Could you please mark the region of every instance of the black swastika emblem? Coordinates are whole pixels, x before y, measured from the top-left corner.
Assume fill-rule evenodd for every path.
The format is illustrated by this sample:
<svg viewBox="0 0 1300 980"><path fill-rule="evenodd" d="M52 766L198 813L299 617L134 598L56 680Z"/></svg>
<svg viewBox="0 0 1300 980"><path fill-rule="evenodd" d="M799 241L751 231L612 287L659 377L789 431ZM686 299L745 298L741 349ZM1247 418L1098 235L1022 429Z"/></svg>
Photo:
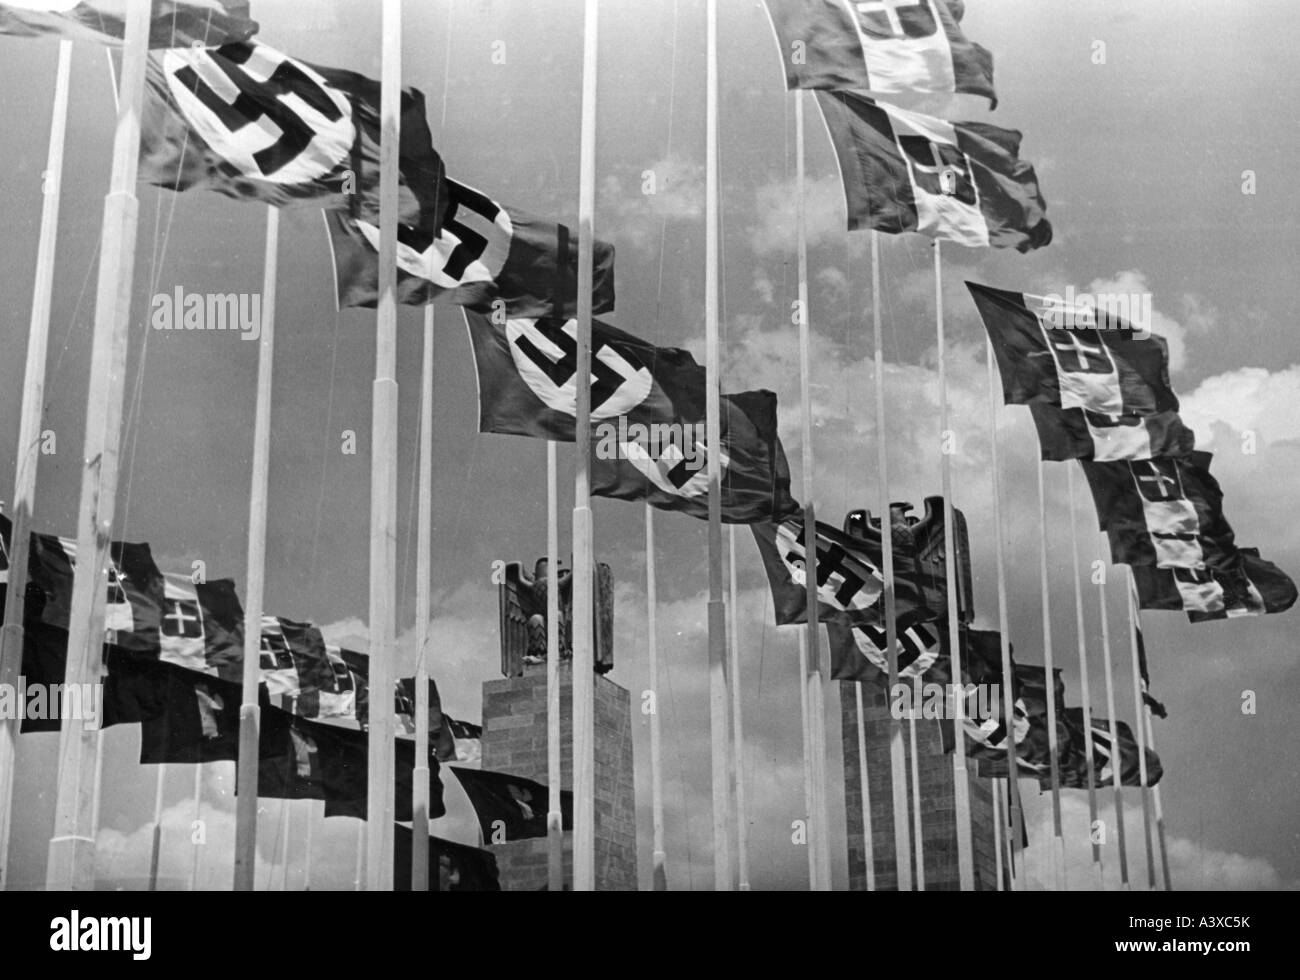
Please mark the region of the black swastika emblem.
<svg viewBox="0 0 1300 980"><path fill-rule="evenodd" d="M193 53L196 59L173 70L174 79L199 102L228 133L232 141L239 143L263 118L277 129L280 135L271 145L249 152L258 172L249 176L273 177L305 153L319 134L285 99L294 96L328 124L345 123L344 114L333 97L298 64L291 60L281 61L265 81L254 78L244 67L254 55L254 45L237 42L211 51ZM229 101L215 90L196 63L219 70L238 92L233 101Z"/></svg>
<svg viewBox="0 0 1300 980"><path fill-rule="evenodd" d="M577 370L577 344L575 336L565 329L569 321L553 318L542 318L533 322L534 331L560 351L560 356L556 358L536 345L527 333L520 333L511 344L528 363L537 369L554 390L544 394L544 399L555 408L555 393L570 387L576 389L575 378ZM597 336L593 336L591 352L591 410L594 417L639 373L645 373L645 368L628 352L613 348ZM566 393L564 410L572 414L571 399ZM525 379L537 390L532 378ZM623 370L616 369L615 364L623 366ZM645 400L643 395L635 403Z"/></svg>

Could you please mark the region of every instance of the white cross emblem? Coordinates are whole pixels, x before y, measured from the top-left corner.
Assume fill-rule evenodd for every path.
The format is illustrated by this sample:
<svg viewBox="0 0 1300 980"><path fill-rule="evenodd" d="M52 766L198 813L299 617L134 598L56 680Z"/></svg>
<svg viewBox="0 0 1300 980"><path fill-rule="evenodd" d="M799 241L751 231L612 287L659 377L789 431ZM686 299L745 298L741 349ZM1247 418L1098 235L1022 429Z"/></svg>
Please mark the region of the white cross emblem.
<svg viewBox="0 0 1300 980"><path fill-rule="evenodd" d="M1077 370L1086 371L1089 365L1087 355L1092 354L1101 357L1103 353L1103 348L1100 343L1096 346L1088 345L1075 331L1067 331L1066 336L1069 342L1063 343L1056 339L1052 340L1053 347L1059 351L1074 354L1078 361Z"/></svg>
<svg viewBox="0 0 1300 980"><path fill-rule="evenodd" d="M1150 471L1144 475L1134 468L1133 473L1139 484L1147 484L1153 486L1156 497L1161 500L1175 499L1175 495L1166 490L1166 486L1177 487L1179 482L1176 477L1167 476L1155 462L1150 460L1145 462Z"/></svg>
<svg viewBox="0 0 1300 980"><path fill-rule="evenodd" d="M186 623L200 623L198 615L191 616L186 613L185 608L187 604L180 600L173 600L173 611L164 616L164 622L175 622L175 630L168 631L168 635L180 637L197 637L201 632L197 630L193 633L187 632Z"/></svg>
<svg viewBox="0 0 1300 980"><path fill-rule="evenodd" d="M856 2L856 8L860 14L868 14L883 13L888 21L891 33L895 36L901 36L903 32L902 23L896 8L896 0L864 0L864 2Z"/></svg>

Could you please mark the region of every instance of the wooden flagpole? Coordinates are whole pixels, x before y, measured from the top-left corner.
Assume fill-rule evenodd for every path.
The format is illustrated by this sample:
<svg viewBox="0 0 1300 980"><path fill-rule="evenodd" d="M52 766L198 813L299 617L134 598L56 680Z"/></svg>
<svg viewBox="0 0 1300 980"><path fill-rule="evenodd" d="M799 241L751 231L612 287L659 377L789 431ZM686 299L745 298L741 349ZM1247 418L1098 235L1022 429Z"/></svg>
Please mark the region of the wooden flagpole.
<svg viewBox="0 0 1300 980"><path fill-rule="evenodd" d="M986 362L990 420L990 465L992 484L999 632L1000 636L1002 687L1000 701L1002 706L1006 748L1010 847L1013 858L1022 841L1021 832L1022 813L1018 785L1019 774L1015 733L1015 680L1011 659L1002 514L1002 500L997 431L1000 402L997 393L995 357L991 341L986 341Z"/></svg>
<svg viewBox="0 0 1300 980"><path fill-rule="evenodd" d="M730 739L725 604L723 597L721 509L719 302L719 256L718 121L717 0L707 0L706 77L706 145L705 232L706 424L708 495L708 625L713 827L715 891L731 891L734 887L731 864L730 785Z"/></svg>
<svg viewBox="0 0 1300 980"><path fill-rule="evenodd" d="M1103 574L1097 581L1103 655L1104 675L1110 742L1110 762L1115 801L1115 819L1122 888L1126 890L1131 888L1128 873L1126 834L1123 814L1121 749L1118 734L1113 676L1111 660L1111 648L1106 597L1106 582Z"/></svg>
<svg viewBox="0 0 1300 980"><path fill-rule="evenodd" d="M1045 470L1040 452L1037 457L1040 575L1044 667L1048 690L1047 708L1048 738L1050 761L1050 786L1054 837L1052 853L1052 871L1054 890L1066 889L1065 845L1062 824L1060 786L1059 753L1054 673L1054 660L1051 621L1046 509Z"/></svg>
<svg viewBox="0 0 1300 980"><path fill-rule="evenodd" d="M270 430L278 260L279 210L268 206L264 263L262 318L259 348L250 497L242 681L238 767L238 784L245 787L258 787L260 730L259 688L260 684L260 651L265 581L266 526L268 499ZM258 793L247 790L236 797L235 891L252 891L255 887L258 817Z"/></svg>
<svg viewBox="0 0 1300 980"><path fill-rule="evenodd" d="M956 536L952 491L950 411L946 368L947 360L943 310L941 240L936 238L933 243L934 257L937 348L940 412L941 485L944 503L945 575L949 645L952 683L960 689L963 684L959 621L958 588L955 547ZM952 697L954 730L957 734L953 756L953 774L960 887L964 891L974 891L974 865L965 741L962 720L965 709L964 697Z"/></svg>
<svg viewBox="0 0 1300 980"><path fill-rule="evenodd" d="M869 773L866 751L865 718L862 682L856 682L854 686L857 721L857 742L859 761L859 778L861 789L861 805L864 845L863 850L867 892L875 891L874 845L870 798Z"/></svg>
<svg viewBox="0 0 1300 980"><path fill-rule="evenodd" d="M393 887L393 838L395 739L395 637L398 384L396 378L397 346L396 263L402 52L402 0L383 0L382 17L379 293L377 308L376 359L372 398L369 654L371 692L368 767L366 875L368 891L390 891Z"/></svg>
<svg viewBox="0 0 1300 980"><path fill-rule="evenodd" d="M161 850L162 819L166 771L167 767L164 763L157 765L155 796L151 838L151 852L150 869L148 883L148 891L157 891Z"/></svg>
<svg viewBox="0 0 1300 980"><path fill-rule="evenodd" d="M1138 634L1139 626L1137 608L1134 596L1135 584L1130 567L1127 576L1127 599L1132 682L1135 711L1135 725L1139 756L1140 788L1148 889L1154 890L1156 886L1154 849L1151 829L1150 792L1146 756L1147 742L1144 718L1144 706L1138 651Z"/></svg>
<svg viewBox="0 0 1300 980"><path fill-rule="evenodd" d="M547 728L548 816L547 820L548 856L548 890L558 892L563 890L563 834L561 800L562 760L561 731L561 689L559 672L560 652L560 620L558 574L559 551L558 538L558 477L557 442L547 441L547 497L548 501L546 621L547 627Z"/></svg>
<svg viewBox="0 0 1300 980"><path fill-rule="evenodd" d="M806 687L811 754L812 811L810 815L809 840L818 864L817 886L819 890L831 890L826 770L825 697L818 633L818 556L813 481L814 473L811 408L811 348L808 285L806 222L804 91L796 90L794 94L796 110L796 217L798 273L798 316L801 406L801 460L805 558L807 671L803 679Z"/></svg>
<svg viewBox="0 0 1300 980"><path fill-rule="evenodd" d="M423 351L421 381L421 408L417 519L416 628L415 711L415 766L413 772L412 842L412 891L429 891L429 835L430 771L428 763L430 733L428 696L432 574L432 487L434 348L434 306L426 305L423 316Z"/></svg>
<svg viewBox="0 0 1300 980"><path fill-rule="evenodd" d="M576 460L575 495L572 526L573 544L573 656L572 671L574 828L573 833L574 891L595 891L594 709L593 534L590 500L591 408L591 362L596 110L598 47L598 9L596 0L585 0L580 161L576 379L577 402L575 456Z"/></svg>
<svg viewBox="0 0 1300 980"><path fill-rule="evenodd" d="M192 841L192 856L190 880L190 892L197 891L200 865L201 849L206 845L193 839L195 825L201 820L201 812L203 777L203 765L200 761L194 765L194 785L193 798L194 804L191 829Z"/></svg>
<svg viewBox="0 0 1300 980"><path fill-rule="evenodd" d="M878 502L882 548L883 602L885 617L887 679L891 698L898 683L896 598L892 533L892 510L888 474L886 402L884 390L885 378L883 363L883 327L881 313L881 267L879 233L871 230L872 317L874 355L875 407L877 434L877 484L879 488ZM899 891L912 890L911 868L912 838L908 820L906 761L901 722L891 711L889 726L895 855Z"/></svg>
<svg viewBox="0 0 1300 980"><path fill-rule="evenodd" d="M70 81L72 42L64 39L59 46L46 168L43 177L43 202L28 340L12 504L8 582L0 641L0 690L18 690L24 639L23 618L37 471L39 462L44 391ZM16 741L20 722L16 715L0 719L0 892L6 889L12 811Z"/></svg>
<svg viewBox="0 0 1300 980"><path fill-rule="evenodd" d="M655 558L654 508L647 502L644 507L646 544L647 621L648 667L650 688L654 695L653 711L649 715L650 740L653 847L652 857L653 891L667 891L664 833L664 813L662 787L661 727L660 718L657 628L657 576Z"/></svg>
<svg viewBox="0 0 1300 980"><path fill-rule="evenodd" d="M65 679L68 684L98 683L102 670L106 590L105 581L116 503L128 338L138 222L138 202L135 196L150 11L150 0L130 0L126 11L120 103L114 140L111 181L103 218L86 421L78 534L78 560L74 575ZM96 730L87 727L82 718L64 719L60 741L54 830L49 849L46 886L52 891L94 888L93 790Z"/></svg>
<svg viewBox="0 0 1300 980"><path fill-rule="evenodd" d="M742 712L740 689L739 658L739 644L737 622L738 585L736 555L735 524L728 525L729 541L729 579L728 628L732 721L734 737L733 755L735 786L738 891L750 891L747 861L748 841L748 823L744 768Z"/></svg>
<svg viewBox="0 0 1300 980"><path fill-rule="evenodd" d="M1103 870L1101 849L1098 837L1099 821L1094 762L1095 757L1092 729L1092 717L1082 585L1082 577L1078 544L1074 468L1067 467L1068 490L1071 537L1071 548L1075 602L1077 647L1078 651L1086 765L1086 773L1089 809L1089 836L1092 852L1093 883L1096 889L1103 888Z"/></svg>

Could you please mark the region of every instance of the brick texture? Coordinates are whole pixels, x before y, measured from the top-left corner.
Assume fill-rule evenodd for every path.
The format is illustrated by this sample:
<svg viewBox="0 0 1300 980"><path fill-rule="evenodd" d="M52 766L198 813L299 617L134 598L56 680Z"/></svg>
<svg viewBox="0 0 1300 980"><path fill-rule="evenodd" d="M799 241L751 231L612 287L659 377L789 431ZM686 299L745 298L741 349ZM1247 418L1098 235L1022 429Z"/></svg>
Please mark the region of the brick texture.
<svg viewBox="0 0 1300 980"><path fill-rule="evenodd" d="M918 773L922 806L921 820L926 890L956 890L959 886L952 759L943 753L938 721L918 719L916 728ZM863 683L862 690L875 882L877 890L897 890L898 884L894 831L889 734L890 717L884 686ZM866 890L866 872L856 698L853 682L842 682L841 708L850 890ZM971 809L976 888L985 891L996 889L992 791L990 781L970 776L968 780ZM910 789L912 761L908 726L905 720L903 729L909 785L908 816L910 829L915 828Z"/></svg>
<svg viewBox="0 0 1300 980"><path fill-rule="evenodd" d="M600 675L595 678L595 784L596 886L598 890L637 890L635 810L630 692ZM522 677L491 680L483 685L482 768L517 775L547 784L546 666L528 665ZM494 845L503 889L525 891L545 889L547 882L547 842L544 838ZM561 690L561 789L572 790L572 677L570 663L562 662L559 673ZM572 885L572 834L564 832L564 872L566 889Z"/></svg>

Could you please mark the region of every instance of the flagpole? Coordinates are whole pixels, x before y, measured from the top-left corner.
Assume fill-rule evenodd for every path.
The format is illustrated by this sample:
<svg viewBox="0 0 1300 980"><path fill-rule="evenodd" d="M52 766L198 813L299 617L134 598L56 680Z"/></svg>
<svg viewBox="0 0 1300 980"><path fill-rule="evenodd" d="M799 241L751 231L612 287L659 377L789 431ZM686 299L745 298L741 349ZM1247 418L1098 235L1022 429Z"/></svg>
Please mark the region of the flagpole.
<svg viewBox="0 0 1300 980"><path fill-rule="evenodd" d="M152 892L157 890L161 849L162 816L166 769L166 764L159 764L156 768L156 777L155 796L151 836L151 852L149 878L147 890Z"/></svg>
<svg viewBox="0 0 1300 980"><path fill-rule="evenodd" d="M265 579L266 528L268 503L270 422L273 372L275 314L278 270L279 210L268 205L264 262L262 318L258 359L247 558L247 592L245 606L239 754L237 764L237 783L245 789L236 798L236 830L234 884L235 891L252 891L255 887L257 843L260 727L259 689L261 680L260 651Z"/></svg>
<svg viewBox="0 0 1300 980"><path fill-rule="evenodd" d="M861 805L864 842L864 856L866 883L866 891L871 892L875 891L874 846L870 799L869 775L866 751L865 718L862 682L854 683L857 717L857 730L859 765L859 778L861 789Z"/></svg>
<svg viewBox="0 0 1300 980"><path fill-rule="evenodd" d="M561 735L561 696L559 672L560 648L560 622L558 572L558 477L557 442L547 441L547 496L548 500L546 621L547 627L547 732L548 811L547 826L548 850L548 890L558 892L563 890L563 833L561 800L562 758Z"/></svg>
<svg viewBox="0 0 1300 980"><path fill-rule="evenodd" d="M366 820L359 820L357 827L356 856L354 879L354 890L359 891L364 887L366 846L367 839L366 834Z"/></svg>
<svg viewBox="0 0 1300 980"><path fill-rule="evenodd" d="M1156 885L1154 850L1151 830L1150 791L1148 784L1148 770L1146 757L1147 741L1144 720L1144 703L1138 655L1138 616L1134 595L1135 584L1130 567L1127 576L1127 600L1132 680L1139 759L1140 789L1148 889L1154 890Z"/></svg>
<svg viewBox="0 0 1300 980"><path fill-rule="evenodd" d="M372 392L372 415L369 621L371 685L368 767L366 875L368 891L390 891L393 887L393 838L395 738L395 713L393 693L395 678L396 495L398 438L396 263L402 52L402 0L384 0L382 12L379 295L378 299L375 374Z"/></svg>
<svg viewBox="0 0 1300 980"><path fill-rule="evenodd" d="M1085 767L1089 808L1089 838L1091 843L1094 884L1098 890L1103 889L1103 871L1101 849L1096 833L1099 823L1095 773L1089 674L1077 527L1074 468L1067 466L1067 472L1071 538L1071 548L1075 601L1077 646L1079 662L1084 741L1086 761Z"/></svg>
<svg viewBox="0 0 1300 980"><path fill-rule="evenodd" d="M1154 808L1154 815L1160 852L1163 886L1165 891L1172 891L1167 848L1165 825L1160 788L1159 783L1152 788ZM1153 752L1156 751L1151 709L1144 705L1144 717L1147 736L1147 742Z"/></svg>
<svg viewBox="0 0 1300 980"><path fill-rule="evenodd" d="M920 787L920 770L917 743L916 712L922 698L922 687L920 677L914 675L911 680L912 698L908 713L911 790L911 802L913 825L913 836L915 847L915 876L916 890L925 891L925 880L923 837L922 802Z"/></svg>
<svg viewBox="0 0 1300 980"><path fill-rule="evenodd" d="M807 675L808 654L806 629L800 627L797 631L798 650L801 729L803 758L805 829L807 833L805 843L809 867L809 891L820 890L819 878L820 874L818 855L812 842L810 829L814 807L813 766L813 743L811 733L808 688L804 681Z"/></svg>
<svg viewBox="0 0 1300 980"><path fill-rule="evenodd" d="M892 504L889 493L885 384L881 306L881 267L879 233L871 230L872 321L873 329L878 482L886 645L887 678L891 695L898 682L896 600L892 532ZM912 890L911 861L912 843L908 817L906 761L901 722L891 711L889 725L895 854L899 891ZM960 828L962 810L957 810Z"/></svg>
<svg viewBox="0 0 1300 980"><path fill-rule="evenodd" d="M1005 566L1005 547L1003 538L1001 481L1000 477L997 426L1000 405L997 395L995 356L991 340L986 340L986 360L990 423L990 465L992 484L998 611L1003 689L999 700L1002 706L1006 745L1009 825L1011 834L1010 849L1013 857L1022 840L1020 831L1023 818L1018 786L1019 776L1014 722L1015 680L1011 659Z"/></svg>
<svg viewBox="0 0 1300 980"><path fill-rule="evenodd" d="M1121 749L1118 734L1111 656L1111 649L1104 577L1100 577L1097 584L1100 614L1105 686L1110 742L1110 760L1115 800L1115 818L1122 887L1127 891L1131 888L1128 873L1126 837L1123 813Z"/></svg>
<svg viewBox="0 0 1300 980"><path fill-rule="evenodd" d="M78 562L74 573L65 679L68 684L98 683L102 671L105 607L105 581L115 510L139 207L134 191L138 170L141 116L151 8L149 0L130 0L126 9L120 103L114 140L111 182L104 209L86 419L78 536ZM94 885L95 843L92 824L95 732L81 718L64 719L59 747L58 788L46 880L47 890L91 889Z"/></svg>
<svg viewBox="0 0 1300 980"><path fill-rule="evenodd" d="M950 411L946 367L947 363L943 308L941 240L936 238L933 243L938 371L940 410L941 484L943 497L945 582L947 597L947 612L952 683L960 688L963 683L961 647L960 643L955 521L952 494L951 454L948 444L950 433ZM974 891L974 864L965 740L962 721L965 706L963 697L952 697L954 730L957 734L953 756L953 774L960 887L964 891Z"/></svg>
<svg viewBox="0 0 1300 980"><path fill-rule="evenodd" d="M415 766L413 771L412 842L412 892L429 891L429 811L430 801L428 659L431 621L432 465L433 440L434 328L434 306L425 305L423 321L423 350L421 384L421 401L417 559L415 707Z"/></svg>
<svg viewBox="0 0 1300 980"><path fill-rule="evenodd" d="M798 316L801 406L801 449L806 594L807 672L803 680L808 692L808 719L811 749L812 811L810 815L810 843L818 863L818 890L831 890L826 771L825 700L818 631L817 531L813 495L813 458L811 404L811 348L808 296L806 221L804 91L796 89L796 217L798 273Z"/></svg>
<svg viewBox="0 0 1300 980"><path fill-rule="evenodd" d="M195 829L194 825L200 822L201 814L203 765L200 761L194 765L194 805L191 832L192 838ZM192 857L190 881L190 892L197 891L201 850L204 845L192 839Z"/></svg>
<svg viewBox="0 0 1300 980"><path fill-rule="evenodd" d="M1050 602L1046 508L1045 469L1040 452L1037 457L1040 575L1044 668L1048 691L1047 714L1050 767L1050 784L1054 838L1052 854L1053 883L1056 890L1066 890L1065 846L1061 810L1059 752Z"/></svg>
<svg viewBox="0 0 1300 980"><path fill-rule="evenodd" d="M278 834L281 845L281 859L280 891L287 891L289 854L290 850L289 837L291 822L291 801L286 798L280 800L280 810ZM271 890L269 880L267 890Z"/></svg>
<svg viewBox="0 0 1300 980"><path fill-rule="evenodd" d="M729 539L729 573L730 579L728 636L730 656L730 674L732 719L734 736L733 754L735 777L738 891L750 891L747 856L748 846L748 824L744 769L742 712L740 688L739 659L739 645L737 621L738 586L736 556L735 525L728 525Z"/></svg>
<svg viewBox="0 0 1300 980"><path fill-rule="evenodd" d="M653 849L652 856L653 891L667 891L666 858L664 836L664 814L662 790L661 725L659 717L658 681L659 677L657 631L657 578L655 553L654 508L647 502L644 506L646 543L647 635L649 683L651 691L655 693L653 709L649 716L650 738Z"/></svg>
<svg viewBox="0 0 1300 980"><path fill-rule="evenodd" d="M311 891L312 856L313 844L313 806L310 800L307 807L307 817L304 834L304 856L303 891Z"/></svg>
<svg viewBox="0 0 1300 980"><path fill-rule="evenodd" d="M991 779L990 784L992 795L992 803L994 831L995 871L997 880L996 891L1004 891L1005 887L1003 877L1004 869L1002 840L1003 836L1003 823L1001 809L1001 791L998 779Z"/></svg>
<svg viewBox="0 0 1300 980"><path fill-rule="evenodd" d="M23 619L28 571L31 525L40 448L45 379L70 81L71 41L63 40L59 46L46 168L44 175L42 211L19 428L12 512L8 581L0 644L0 691L18 689L24 639ZM20 723L15 714L0 720L0 892L6 889L17 737Z"/></svg>
<svg viewBox="0 0 1300 980"><path fill-rule="evenodd" d="M725 605L723 597L721 509L719 306L719 249L717 0L707 0L706 72L705 303L706 353L706 420L708 507L708 625L712 790L713 852L715 891L732 891L730 804L730 743Z"/></svg>
<svg viewBox="0 0 1300 980"><path fill-rule="evenodd" d="M573 891L595 891L594 667L592 514L590 505L591 401L591 361L596 110L598 47L598 9L596 0L585 0L580 161L576 374L575 496L572 524L573 558L573 656L572 671L573 709Z"/></svg>

